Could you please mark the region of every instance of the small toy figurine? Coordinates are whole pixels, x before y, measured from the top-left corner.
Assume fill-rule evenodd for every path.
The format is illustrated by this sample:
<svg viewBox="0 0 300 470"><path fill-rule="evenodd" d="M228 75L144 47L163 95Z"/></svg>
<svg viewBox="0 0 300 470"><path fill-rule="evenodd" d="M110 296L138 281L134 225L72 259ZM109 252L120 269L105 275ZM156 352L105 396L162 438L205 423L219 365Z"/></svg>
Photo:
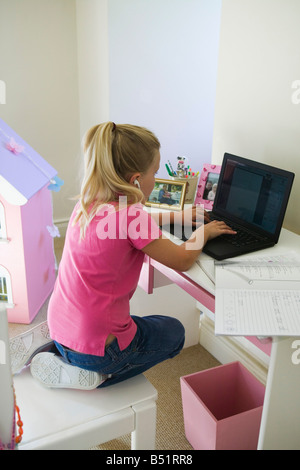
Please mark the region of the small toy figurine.
<svg viewBox="0 0 300 470"><path fill-rule="evenodd" d="M177 176L180 177L184 177L185 175L185 157L177 156Z"/></svg>

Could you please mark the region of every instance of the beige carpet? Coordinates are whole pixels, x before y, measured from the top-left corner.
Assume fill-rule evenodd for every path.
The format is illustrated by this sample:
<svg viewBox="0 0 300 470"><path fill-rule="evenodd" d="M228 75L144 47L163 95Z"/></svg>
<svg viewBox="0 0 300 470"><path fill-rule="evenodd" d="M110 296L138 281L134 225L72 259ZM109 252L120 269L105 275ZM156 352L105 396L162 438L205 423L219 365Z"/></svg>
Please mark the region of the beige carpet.
<svg viewBox="0 0 300 470"><path fill-rule="evenodd" d="M220 365L218 361L213 357L200 345L196 345L185 349L176 357L157 365L145 373L145 375L158 391L157 412L157 427L156 450L193 450L185 436L180 385L180 377L202 370ZM9 333L10 337L14 336L32 327L46 319L47 309L47 301L31 325L9 324ZM97 447L92 450L130 450L130 434ZM55 250L57 262L60 260L63 247L64 239L55 239Z"/></svg>

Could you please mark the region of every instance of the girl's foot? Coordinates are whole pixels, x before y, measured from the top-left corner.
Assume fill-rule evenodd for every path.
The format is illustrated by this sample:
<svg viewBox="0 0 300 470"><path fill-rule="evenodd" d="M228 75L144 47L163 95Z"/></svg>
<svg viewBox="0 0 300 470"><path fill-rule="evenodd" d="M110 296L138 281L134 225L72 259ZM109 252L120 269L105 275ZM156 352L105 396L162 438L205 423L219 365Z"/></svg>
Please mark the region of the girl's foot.
<svg viewBox="0 0 300 470"><path fill-rule="evenodd" d="M84 369L68 364L61 358L53 353L44 352L39 354L34 357L31 363L30 370L33 377L46 387L63 388L69 388L85 390L91 390L96 388L108 377L98 373Z"/></svg>
<svg viewBox="0 0 300 470"><path fill-rule="evenodd" d="M53 342L50 336L47 322L43 322L30 330L15 337L10 340L10 352L12 373L15 374L19 372L24 366L29 364L34 355L43 350L47 347L51 346Z"/></svg>

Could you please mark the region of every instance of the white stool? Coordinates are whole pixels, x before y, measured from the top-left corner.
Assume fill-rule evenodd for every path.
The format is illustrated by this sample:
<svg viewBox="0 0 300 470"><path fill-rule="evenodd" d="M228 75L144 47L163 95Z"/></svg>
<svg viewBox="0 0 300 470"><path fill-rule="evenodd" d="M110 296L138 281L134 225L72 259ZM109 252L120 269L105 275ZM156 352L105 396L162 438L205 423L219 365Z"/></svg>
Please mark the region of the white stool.
<svg viewBox="0 0 300 470"><path fill-rule="evenodd" d="M155 450L156 422L156 409L157 391L143 374L106 388L87 391L64 389L46 388L33 379L28 368L13 377L17 403L19 407L24 431L22 442L18 445L19 450L39 449L48 450L84 450L119 437L125 434L131 433L131 448L136 450L141 449Z"/></svg>

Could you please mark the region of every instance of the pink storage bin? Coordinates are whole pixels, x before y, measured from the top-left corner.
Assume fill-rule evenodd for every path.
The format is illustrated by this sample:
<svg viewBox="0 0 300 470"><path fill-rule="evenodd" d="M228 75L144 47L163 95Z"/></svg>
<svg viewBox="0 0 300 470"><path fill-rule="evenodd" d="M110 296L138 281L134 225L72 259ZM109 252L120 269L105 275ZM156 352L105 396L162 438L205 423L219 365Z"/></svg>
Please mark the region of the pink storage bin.
<svg viewBox="0 0 300 470"><path fill-rule="evenodd" d="M234 362L228 364L192 374L180 378L184 420L185 432L187 439L195 450L256 450L257 446L265 391L265 387L239 362Z"/></svg>

